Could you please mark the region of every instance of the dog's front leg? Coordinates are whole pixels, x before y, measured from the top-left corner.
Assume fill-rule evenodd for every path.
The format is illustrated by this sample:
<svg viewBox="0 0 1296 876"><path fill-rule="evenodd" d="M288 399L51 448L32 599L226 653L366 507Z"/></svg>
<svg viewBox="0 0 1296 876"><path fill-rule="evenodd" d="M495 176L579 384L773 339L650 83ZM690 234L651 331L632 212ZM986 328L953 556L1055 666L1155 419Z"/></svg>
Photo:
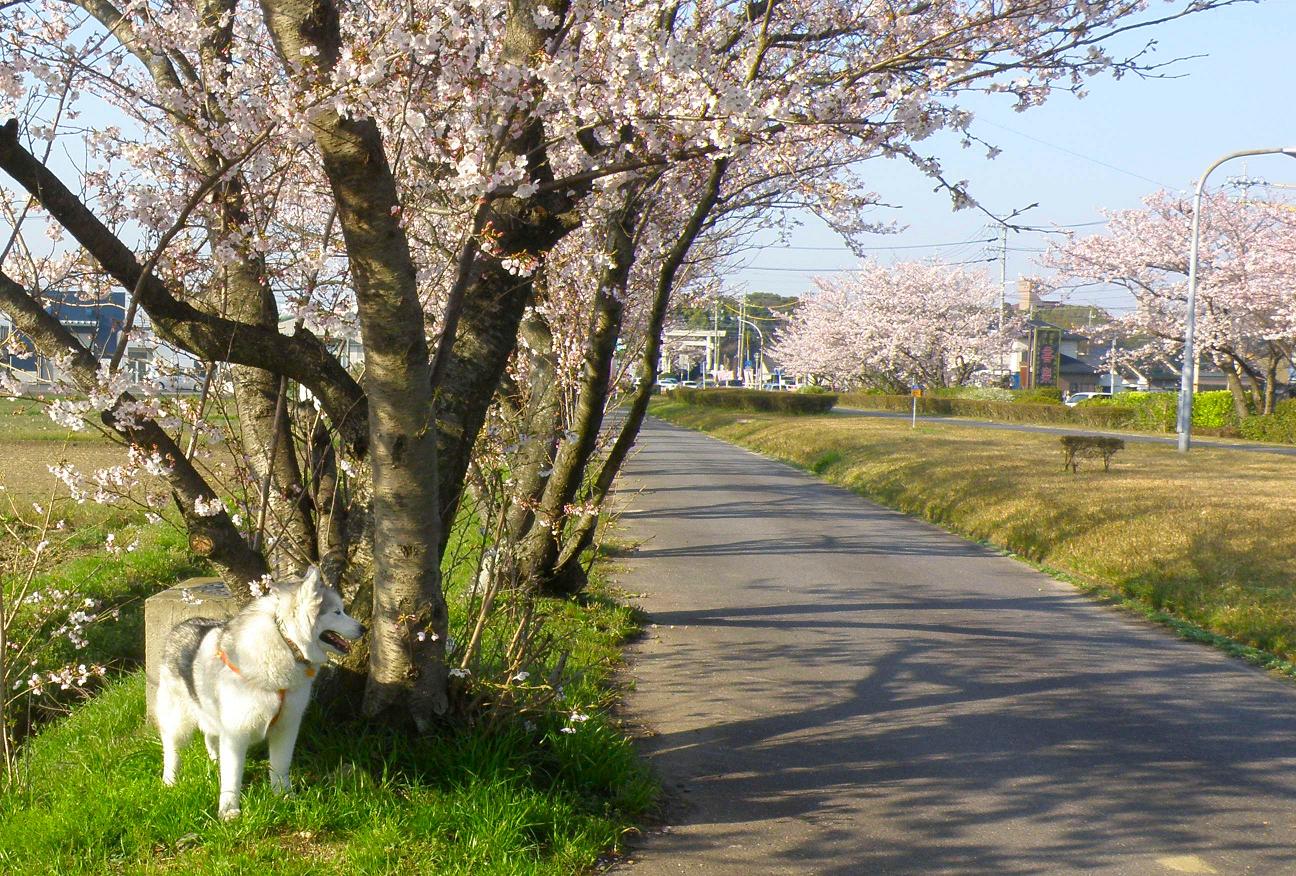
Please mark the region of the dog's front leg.
<svg viewBox="0 0 1296 876"><path fill-rule="evenodd" d="M290 790L290 766L304 710L309 697L309 688L302 690L294 691L288 695L278 719L268 730L267 735L269 754L270 783L273 790L281 794L287 794Z"/></svg>
<svg viewBox="0 0 1296 876"><path fill-rule="evenodd" d="M249 742L243 735L222 735L219 743L220 790L218 815L226 821L240 815L240 797L246 754Z"/></svg>

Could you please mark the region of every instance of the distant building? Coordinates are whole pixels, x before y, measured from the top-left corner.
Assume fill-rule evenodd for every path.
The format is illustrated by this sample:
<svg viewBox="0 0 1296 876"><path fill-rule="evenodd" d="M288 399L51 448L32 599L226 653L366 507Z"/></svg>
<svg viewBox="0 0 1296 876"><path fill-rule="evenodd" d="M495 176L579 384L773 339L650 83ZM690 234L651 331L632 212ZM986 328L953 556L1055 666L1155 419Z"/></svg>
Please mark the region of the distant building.
<svg viewBox="0 0 1296 876"><path fill-rule="evenodd" d="M323 333L316 331L315 334L327 349L336 356L340 364L346 369L357 372L363 368L365 359L362 339L357 325L353 323L339 330L331 330ZM291 335L296 331L296 318L282 318L277 325L280 334Z"/></svg>
<svg viewBox="0 0 1296 876"><path fill-rule="evenodd" d="M1013 388L1057 387L1064 395L1079 392L1118 392L1127 390L1178 391L1180 384L1179 372L1169 364L1132 365L1122 356L1114 373L1104 361L1111 349L1110 341L1094 340L1093 333L1112 319L1109 313L1092 305L1077 305L1041 300L1034 284L1024 279L1018 282L1018 309L1027 316L1026 329L1014 342L1003 366ZM1206 390L1226 388L1225 376L1208 360L1203 358L1198 368L1198 388ZM1127 348L1127 342L1117 341L1117 350Z"/></svg>
<svg viewBox="0 0 1296 876"><path fill-rule="evenodd" d="M99 360L109 359L115 355L121 340L121 332L126 306L126 293L120 290L93 299L75 291L47 291L44 296L45 309L54 316ZM0 365L23 382L54 382L59 376L57 367L53 360L37 351L34 344L6 322L0 324L0 338L6 348L0 358ZM143 379L153 356L154 346L142 340L129 342L122 362L136 381Z"/></svg>

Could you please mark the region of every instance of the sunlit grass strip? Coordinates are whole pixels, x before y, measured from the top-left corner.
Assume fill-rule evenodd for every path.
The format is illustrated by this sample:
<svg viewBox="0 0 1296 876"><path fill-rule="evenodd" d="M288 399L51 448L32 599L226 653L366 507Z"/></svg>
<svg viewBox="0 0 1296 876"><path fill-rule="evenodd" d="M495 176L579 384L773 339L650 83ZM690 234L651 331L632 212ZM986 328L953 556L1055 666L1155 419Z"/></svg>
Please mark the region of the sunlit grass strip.
<svg viewBox="0 0 1296 876"><path fill-rule="evenodd" d="M1275 668L1296 658L1296 554L1290 550L1290 534L1296 527L1296 459L1197 448L1188 458L1157 444L1129 444L1107 474L1099 466L1083 467L1077 475L1064 471L1057 436L979 429L948 424L919 424L863 418L792 418L701 409L665 403L653 409L659 415L797 465L880 502L1076 578L1141 607L1148 615L1185 624L1179 631L1193 638L1221 637L1257 653L1238 655Z"/></svg>
<svg viewBox="0 0 1296 876"><path fill-rule="evenodd" d="M132 673L28 742L19 776L0 793L0 872L7 874L189 873L328 874L435 872L442 874L574 874L589 871L655 803L656 787L625 734L605 710L613 694L610 684L622 642L638 628L634 612L607 596L599 574L587 606L558 601L545 606L551 631L571 644L561 709L530 718L474 725L455 721L415 742L363 724L327 725L314 707L307 716L294 765L296 795L284 800L272 795L265 780L264 750L250 764L242 818L230 824L215 819L216 772L198 743L187 750L177 788L160 785L160 749L154 729L144 722L143 675ZM573 712L589 717L572 723Z"/></svg>
<svg viewBox="0 0 1296 876"><path fill-rule="evenodd" d="M51 420L43 402L33 399L0 399L0 441L49 441L56 442L67 441L80 442L85 441L108 443L102 432L92 429L74 431Z"/></svg>
<svg viewBox="0 0 1296 876"><path fill-rule="evenodd" d="M273 795L264 779L265 759L251 761L242 818L229 824L215 819L216 771L198 744L187 749L177 788L162 788L159 777L160 751L154 732L143 721L143 677L138 673L112 685L106 692L30 742L22 780L0 795L0 870L7 874L199 873L332 874L434 872L441 874L572 874L587 871L602 853L618 844L632 815L652 805L653 788L623 735L606 721L593 717L577 733L563 734L559 722L497 727L491 730L448 729L411 742L362 725L326 726L309 714L294 765L296 794L286 799Z"/></svg>

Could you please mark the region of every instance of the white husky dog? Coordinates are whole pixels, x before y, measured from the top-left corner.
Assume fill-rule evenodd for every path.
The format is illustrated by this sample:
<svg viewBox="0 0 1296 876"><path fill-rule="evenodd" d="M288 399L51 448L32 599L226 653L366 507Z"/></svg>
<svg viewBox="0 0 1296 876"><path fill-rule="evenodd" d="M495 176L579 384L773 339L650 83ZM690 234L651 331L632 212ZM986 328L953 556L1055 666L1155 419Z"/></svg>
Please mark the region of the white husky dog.
<svg viewBox="0 0 1296 876"><path fill-rule="evenodd" d="M268 738L271 786L283 794L289 790L289 768L303 712L307 706L314 677L331 653L345 654L366 628L345 612L340 594L322 582L318 569L311 567L302 580L273 584L270 594L254 601L226 623L200 617L181 622L169 633L159 674L156 714L164 752L163 783L175 784L180 750L191 740L194 729L202 730L209 756L220 763L219 815L226 820L240 814L240 795L247 748Z"/></svg>

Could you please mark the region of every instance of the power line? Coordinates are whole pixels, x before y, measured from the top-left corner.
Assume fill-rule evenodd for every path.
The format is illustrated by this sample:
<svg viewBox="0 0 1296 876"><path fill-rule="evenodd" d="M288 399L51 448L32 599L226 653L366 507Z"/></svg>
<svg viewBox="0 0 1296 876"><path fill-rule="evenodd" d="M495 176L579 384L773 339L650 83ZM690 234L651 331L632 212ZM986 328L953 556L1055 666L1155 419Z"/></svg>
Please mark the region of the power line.
<svg viewBox="0 0 1296 876"><path fill-rule="evenodd" d="M760 247L762 249L770 249L804 251L832 251L837 252L857 250L870 251L880 251L935 248L962 246L972 244L993 242L994 238L988 239L976 239L950 242L919 244L899 244L887 246L849 247L844 245L835 247L802 246L794 245L776 246L772 245Z"/></svg>
<svg viewBox="0 0 1296 876"><path fill-rule="evenodd" d="M780 245L772 244L761 245L754 248L762 250L840 252L861 251L882 251L954 247L997 242L998 236L989 238L975 238L959 241L913 244L878 245L863 247L849 247L844 244L837 246ZM1027 233L1050 233L1057 229L1090 227L1106 225L1107 219L1087 222L1059 224L1050 227L1038 226L1013 226L1014 232Z"/></svg>
<svg viewBox="0 0 1296 876"><path fill-rule="evenodd" d="M859 272L862 268L854 267L778 267L749 266L741 269L748 271L782 272L793 273L818 274L825 273L846 273ZM952 266L987 263L997 261L999 257L980 258L960 261L941 263Z"/></svg>
<svg viewBox="0 0 1296 876"><path fill-rule="evenodd" d="M1104 219L1078 223L1058 224L1053 227L1060 228L1069 228L1090 227L1108 224L1108 220ZM1051 230L1041 226L1020 226L1021 230L1030 231L1044 231Z"/></svg>
<svg viewBox="0 0 1296 876"><path fill-rule="evenodd" d="M859 268L840 268L780 267L769 267L749 266L741 269L745 271L784 272L793 273L825 273L856 272L860 270Z"/></svg>
<svg viewBox="0 0 1296 876"><path fill-rule="evenodd" d="M981 119L979 123L1005 131L1092 163L1125 175L1145 181L1166 189L1175 189L1176 187L1127 169L1111 164L1076 151L1025 133Z"/></svg>

